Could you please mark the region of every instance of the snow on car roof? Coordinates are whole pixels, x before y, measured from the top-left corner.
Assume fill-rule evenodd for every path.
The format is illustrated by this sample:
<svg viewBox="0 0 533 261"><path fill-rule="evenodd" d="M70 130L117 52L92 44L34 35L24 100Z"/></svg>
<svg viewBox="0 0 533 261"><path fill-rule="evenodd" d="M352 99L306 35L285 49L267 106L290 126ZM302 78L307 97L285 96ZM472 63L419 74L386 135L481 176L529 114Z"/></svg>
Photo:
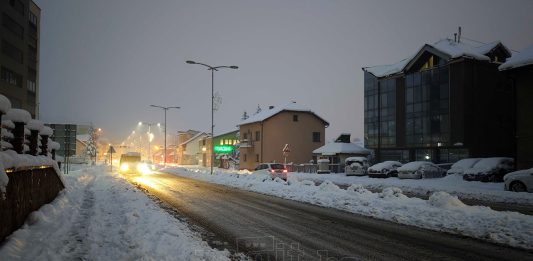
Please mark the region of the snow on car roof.
<svg viewBox="0 0 533 261"><path fill-rule="evenodd" d="M450 169L463 168L469 168L473 166L482 159L480 158L465 158L467 159L462 159L453 164Z"/></svg>
<svg viewBox="0 0 533 261"><path fill-rule="evenodd" d="M397 169L399 171L415 171L421 168L422 166L427 165L435 165L431 162L425 161L413 161L415 162L410 162L402 166Z"/></svg>
<svg viewBox="0 0 533 261"><path fill-rule="evenodd" d="M515 161L511 158L503 157L493 157L491 158L484 158L477 162L473 167L474 168L494 168L498 167L503 164L509 162L511 163Z"/></svg>
<svg viewBox="0 0 533 261"><path fill-rule="evenodd" d="M381 170L386 168L389 169L393 167L393 165L403 165L399 162L395 161L386 161L384 162L378 163L374 165L369 168L370 169L378 171L382 171Z"/></svg>

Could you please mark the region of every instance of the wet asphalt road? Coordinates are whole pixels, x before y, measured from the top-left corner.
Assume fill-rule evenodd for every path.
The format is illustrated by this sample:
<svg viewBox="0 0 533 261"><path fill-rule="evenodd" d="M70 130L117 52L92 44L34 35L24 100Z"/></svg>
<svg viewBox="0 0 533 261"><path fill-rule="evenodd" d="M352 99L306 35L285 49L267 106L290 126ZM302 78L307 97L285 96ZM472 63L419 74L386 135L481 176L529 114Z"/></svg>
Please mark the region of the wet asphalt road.
<svg viewBox="0 0 533 261"><path fill-rule="evenodd" d="M210 244L229 248L248 255L256 260L446 260L533 260L533 252L483 242L478 240L411 227L335 210L232 188L167 174L160 173L146 176L129 177L130 181L146 189L149 193L170 205L194 223L215 234L218 239Z"/></svg>

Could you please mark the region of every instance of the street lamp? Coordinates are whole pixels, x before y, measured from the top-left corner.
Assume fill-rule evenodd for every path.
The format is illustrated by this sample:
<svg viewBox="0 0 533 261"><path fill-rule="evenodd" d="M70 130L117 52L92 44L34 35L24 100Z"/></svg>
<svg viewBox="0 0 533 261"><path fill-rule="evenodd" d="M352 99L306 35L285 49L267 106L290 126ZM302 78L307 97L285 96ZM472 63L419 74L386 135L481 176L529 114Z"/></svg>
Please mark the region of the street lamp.
<svg viewBox="0 0 533 261"><path fill-rule="evenodd" d="M141 120L138 124L139 126L146 125L148 126L148 139L149 143L148 150L148 156L150 160L152 160L151 151L151 142L153 138L153 134L151 132L151 127L152 125L156 125L156 123L142 122ZM160 126L159 122L158 124L157 122L157 126Z"/></svg>
<svg viewBox="0 0 533 261"><path fill-rule="evenodd" d="M218 71L218 69L224 69L222 68L231 69L238 69L238 66L233 65L231 66L212 66L202 63L194 62L196 61L187 60L186 63L189 64L195 64L204 66L208 68L211 72L212 83L211 94L211 148L211 157L210 168L210 172L211 176L213 174L214 152L214 145L213 141L214 131L214 71Z"/></svg>
<svg viewBox="0 0 533 261"><path fill-rule="evenodd" d="M164 166L166 166L167 154L167 146L166 141L167 137L166 130L167 126L166 119L167 111L170 109L180 109L180 107L176 106L170 106L168 107L156 105L149 105L152 107L159 108L164 110ZM159 124L158 125L159 127Z"/></svg>

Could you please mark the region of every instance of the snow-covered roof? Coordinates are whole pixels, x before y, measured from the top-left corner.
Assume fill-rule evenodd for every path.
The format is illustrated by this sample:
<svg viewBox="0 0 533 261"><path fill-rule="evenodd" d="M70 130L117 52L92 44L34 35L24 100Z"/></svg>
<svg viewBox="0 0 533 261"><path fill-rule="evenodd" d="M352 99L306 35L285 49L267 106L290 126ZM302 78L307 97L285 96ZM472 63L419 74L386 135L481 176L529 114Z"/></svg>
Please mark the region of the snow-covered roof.
<svg viewBox="0 0 533 261"><path fill-rule="evenodd" d="M31 120L31 115L28 111L21 109L10 109L6 114L6 119L8 119L14 122L22 122L26 124L27 123Z"/></svg>
<svg viewBox="0 0 533 261"><path fill-rule="evenodd" d="M4 114L11 109L11 103L8 98L3 95L0 94L0 113Z"/></svg>
<svg viewBox="0 0 533 261"><path fill-rule="evenodd" d="M402 72L411 61L418 56L419 53L426 48L433 49L452 59L463 57L469 57L478 60L487 61L491 59L486 55L497 47L502 46L511 56L511 52L502 43L498 41L478 46L474 46L461 42L456 42L450 39L443 39L431 44L427 44L420 48L418 52L414 55L412 55L408 58L396 63L388 65L382 65L362 68L366 71L377 77L384 77L396 74Z"/></svg>
<svg viewBox="0 0 533 261"><path fill-rule="evenodd" d="M189 139L184 142L180 144L180 146L183 145L187 144L203 135L209 135L204 132L200 132L198 133Z"/></svg>
<svg viewBox="0 0 533 261"><path fill-rule="evenodd" d="M506 62L499 66L499 70L501 70L501 71L515 68L519 68L524 66L531 65L533 64L533 45L531 45L521 52L513 55L509 58Z"/></svg>
<svg viewBox="0 0 533 261"><path fill-rule="evenodd" d="M372 152L371 151L357 144L353 143L332 142L314 150L313 153L318 154L326 155L347 154L351 154L368 155Z"/></svg>
<svg viewBox="0 0 533 261"><path fill-rule="evenodd" d="M265 120L270 118L279 113L286 111L308 112L314 115L324 122L327 126L330 124L321 117L311 110L301 105L296 103L294 100L284 105L279 106L275 106L271 109L265 109L258 113L252 116L247 119L240 122L239 125L243 125L248 124L265 121Z"/></svg>
<svg viewBox="0 0 533 261"><path fill-rule="evenodd" d="M80 141L85 143L89 141L90 139L90 135L88 134L78 134L80 135L76 135L76 139Z"/></svg>

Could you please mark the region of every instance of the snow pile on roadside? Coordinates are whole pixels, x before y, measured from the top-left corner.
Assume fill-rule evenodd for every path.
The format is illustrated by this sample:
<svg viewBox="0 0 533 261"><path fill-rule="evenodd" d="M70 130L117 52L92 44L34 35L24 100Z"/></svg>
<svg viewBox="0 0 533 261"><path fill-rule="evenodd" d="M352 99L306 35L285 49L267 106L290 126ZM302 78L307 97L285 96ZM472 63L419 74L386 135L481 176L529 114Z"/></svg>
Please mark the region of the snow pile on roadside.
<svg viewBox="0 0 533 261"><path fill-rule="evenodd" d="M529 216L512 212L499 212L486 207L465 205L460 200L446 192L435 192L428 201L417 198L410 198L404 195L401 188L395 187L387 187L380 193L373 193L367 190L360 184L351 185L347 190L342 189L329 180L317 186L306 181L300 182L294 178L290 178L288 182L268 179L268 175L227 173L215 171L214 175L209 175L208 170L176 168L164 170L167 172L182 176L188 177L279 197L337 209L404 224L440 231L464 235L489 241L533 250L533 219Z"/></svg>
<svg viewBox="0 0 533 261"><path fill-rule="evenodd" d="M106 260L228 260L229 252L214 250L201 240L200 236L189 229L187 224L179 221L157 206L142 192L132 186L117 174L107 174L102 166L73 172L65 176L67 187L53 202L32 213L23 227L12 234L0 249L1 260L73 260L77 259Z"/></svg>
<svg viewBox="0 0 533 261"><path fill-rule="evenodd" d="M373 178L366 176L347 176L343 173L327 174L293 173L289 173L290 177L294 177L300 180L307 180L320 181L329 180L338 185L349 185L355 183L364 185L368 189L374 189L378 190L387 187L392 186L400 188L405 192L420 195L428 195L435 191L442 191L459 196L461 198L503 203L526 204L533 205L533 193L519 193L504 191L504 183L485 183L477 181L468 182L463 180L461 175L449 175L443 178L415 180L392 178L383 179Z"/></svg>

